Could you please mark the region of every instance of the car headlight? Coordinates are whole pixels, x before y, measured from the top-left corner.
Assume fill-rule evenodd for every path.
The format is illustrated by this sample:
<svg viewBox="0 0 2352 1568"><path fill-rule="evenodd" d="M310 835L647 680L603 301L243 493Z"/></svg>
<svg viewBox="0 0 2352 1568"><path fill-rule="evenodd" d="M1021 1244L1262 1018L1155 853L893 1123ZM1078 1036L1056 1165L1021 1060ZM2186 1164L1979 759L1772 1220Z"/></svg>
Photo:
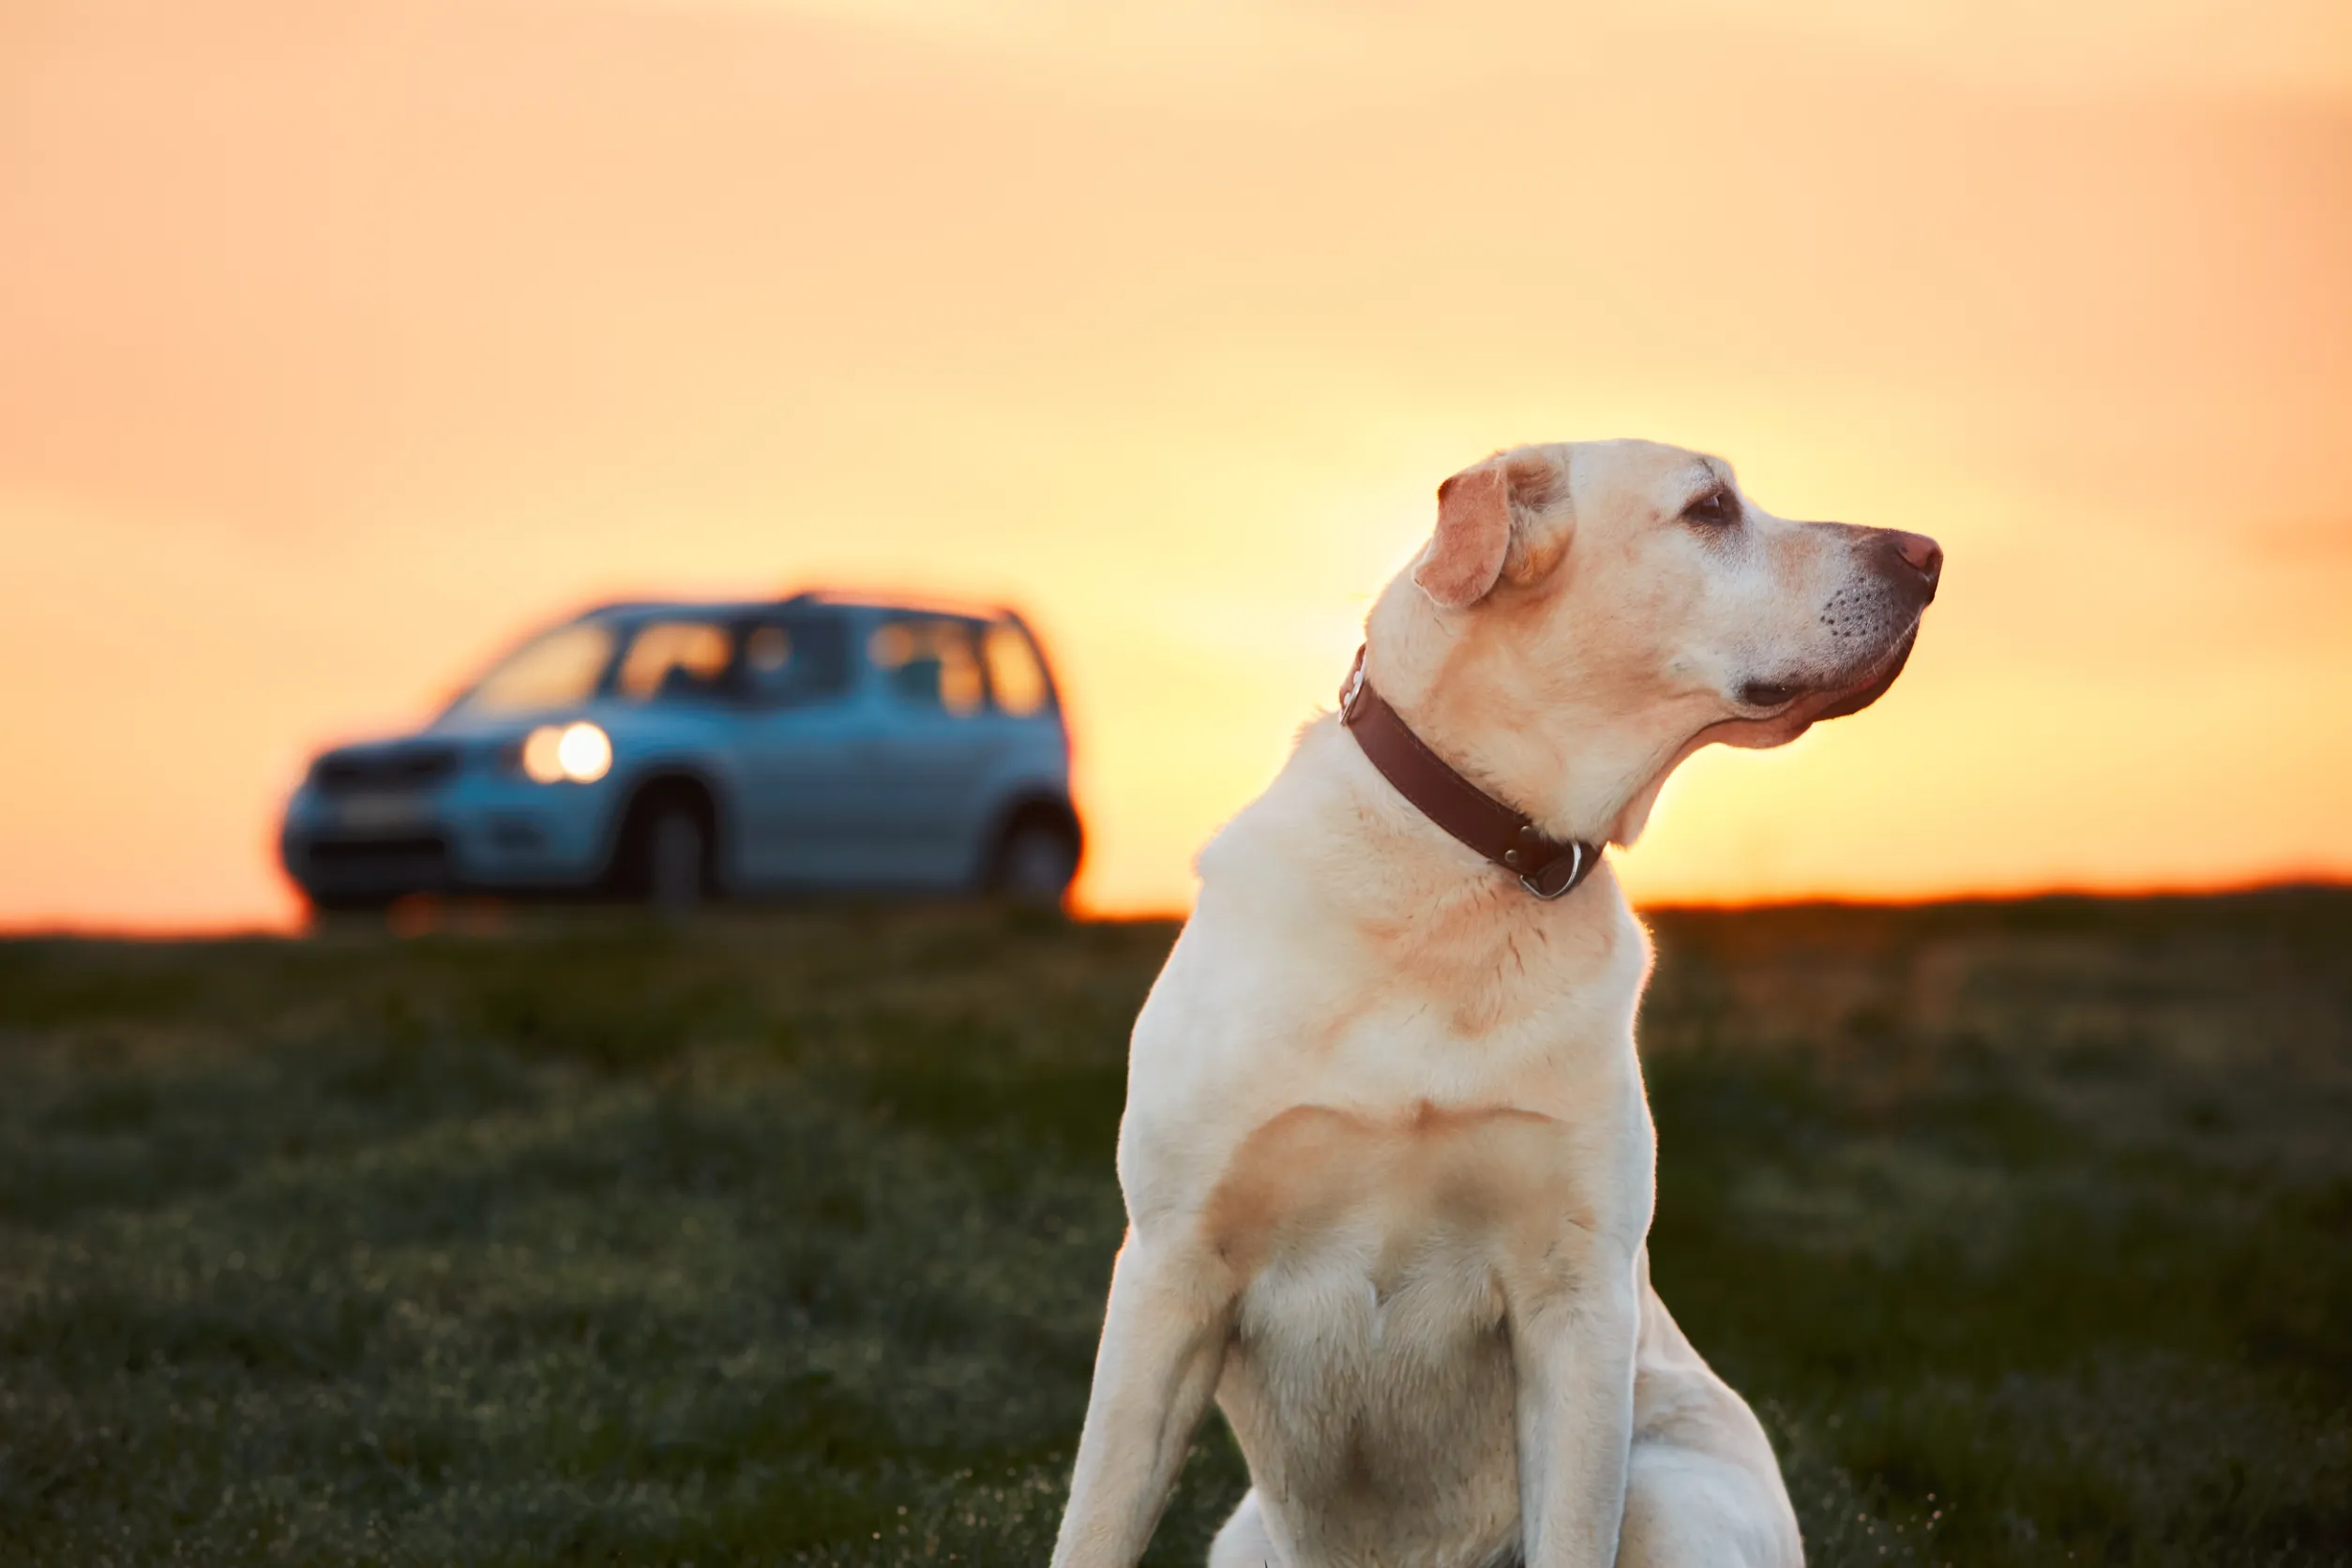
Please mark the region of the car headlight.
<svg viewBox="0 0 2352 1568"><path fill-rule="evenodd" d="M591 783L604 777L611 768L614 757L610 737L598 725L583 720L563 725L545 725L532 731L522 743L520 757L521 770L534 781L549 784L564 781Z"/></svg>

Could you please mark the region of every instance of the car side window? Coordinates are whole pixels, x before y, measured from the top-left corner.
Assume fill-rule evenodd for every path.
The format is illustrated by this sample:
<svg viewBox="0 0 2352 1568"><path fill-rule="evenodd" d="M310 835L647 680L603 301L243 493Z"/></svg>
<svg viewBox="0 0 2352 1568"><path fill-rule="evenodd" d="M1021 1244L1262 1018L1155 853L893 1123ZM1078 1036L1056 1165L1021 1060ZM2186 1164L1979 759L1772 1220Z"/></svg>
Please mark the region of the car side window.
<svg viewBox="0 0 2352 1568"><path fill-rule="evenodd" d="M646 622L635 630L613 678L613 694L632 702L670 701L722 697L725 680L735 652L734 640L727 626L711 621L696 619L658 619Z"/></svg>
<svg viewBox="0 0 2352 1568"><path fill-rule="evenodd" d="M904 615L887 618L869 639L867 657L894 699L908 706L962 717L980 712L986 701L987 688L974 625L957 617Z"/></svg>
<svg viewBox="0 0 2352 1568"><path fill-rule="evenodd" d="M768 617L746 625L743 632L738 676L739 688L748 701L766 707L806 706L838 698L852 687L848 628L838 613L808 613Z"/></svg>
<svg viewBox="0 0 2352 1568"><path fill-rule="evenodd" d="M998 710L1015 717L1032 716L1049 708L1055 698L1042 658L1023 628L1010 620L989 623L982 634L982 650L991 701Z"/></svg>

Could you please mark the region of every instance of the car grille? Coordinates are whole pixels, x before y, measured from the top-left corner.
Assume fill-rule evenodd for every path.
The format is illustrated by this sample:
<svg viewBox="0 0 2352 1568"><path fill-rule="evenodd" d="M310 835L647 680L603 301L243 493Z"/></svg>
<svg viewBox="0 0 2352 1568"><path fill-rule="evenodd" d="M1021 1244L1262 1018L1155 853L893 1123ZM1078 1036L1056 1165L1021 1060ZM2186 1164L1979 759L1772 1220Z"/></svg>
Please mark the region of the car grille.
<svg viewBox="0 0 2352 1568"><path fill-rule="evenodd" d="M332 751L317 761L312 772L312 781L323 792L335 793L366 791L411 791L430 789L457 774L461 757L456 746L431 745L380 749Z"/></svg>

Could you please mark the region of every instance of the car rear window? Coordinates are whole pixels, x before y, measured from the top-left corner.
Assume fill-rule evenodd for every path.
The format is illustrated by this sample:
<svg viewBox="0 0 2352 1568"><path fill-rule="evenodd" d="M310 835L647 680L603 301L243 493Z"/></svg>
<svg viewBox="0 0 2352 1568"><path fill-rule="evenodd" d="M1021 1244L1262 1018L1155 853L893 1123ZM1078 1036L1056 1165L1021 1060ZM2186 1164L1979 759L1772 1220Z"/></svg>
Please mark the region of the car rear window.
<svg viewBox="0 0 2352 1568"><path fill-rule="evenodd" d="M1016 716L1028 716L1045 710L1052 701L1052 690L1042 661L1033 642L1019 626L1008 621L990 624L983 635L983 655L991 696L998 709Z"/></svg>

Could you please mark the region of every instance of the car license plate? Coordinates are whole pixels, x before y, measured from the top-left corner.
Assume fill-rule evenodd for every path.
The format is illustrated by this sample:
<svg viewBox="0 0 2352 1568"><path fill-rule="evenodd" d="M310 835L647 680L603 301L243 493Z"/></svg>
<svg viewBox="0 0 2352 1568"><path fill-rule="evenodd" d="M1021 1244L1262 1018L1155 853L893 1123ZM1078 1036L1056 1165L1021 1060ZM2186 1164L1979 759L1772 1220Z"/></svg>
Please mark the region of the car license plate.
<svg viewBox="0 0 2352 1568"><path fill-rule="evenodd" d="M339 811L339 824L350 830L375 832L415 825L427 820L429 810L426 801L418 795L398 793L357 794L341 803Z"/></svg>

